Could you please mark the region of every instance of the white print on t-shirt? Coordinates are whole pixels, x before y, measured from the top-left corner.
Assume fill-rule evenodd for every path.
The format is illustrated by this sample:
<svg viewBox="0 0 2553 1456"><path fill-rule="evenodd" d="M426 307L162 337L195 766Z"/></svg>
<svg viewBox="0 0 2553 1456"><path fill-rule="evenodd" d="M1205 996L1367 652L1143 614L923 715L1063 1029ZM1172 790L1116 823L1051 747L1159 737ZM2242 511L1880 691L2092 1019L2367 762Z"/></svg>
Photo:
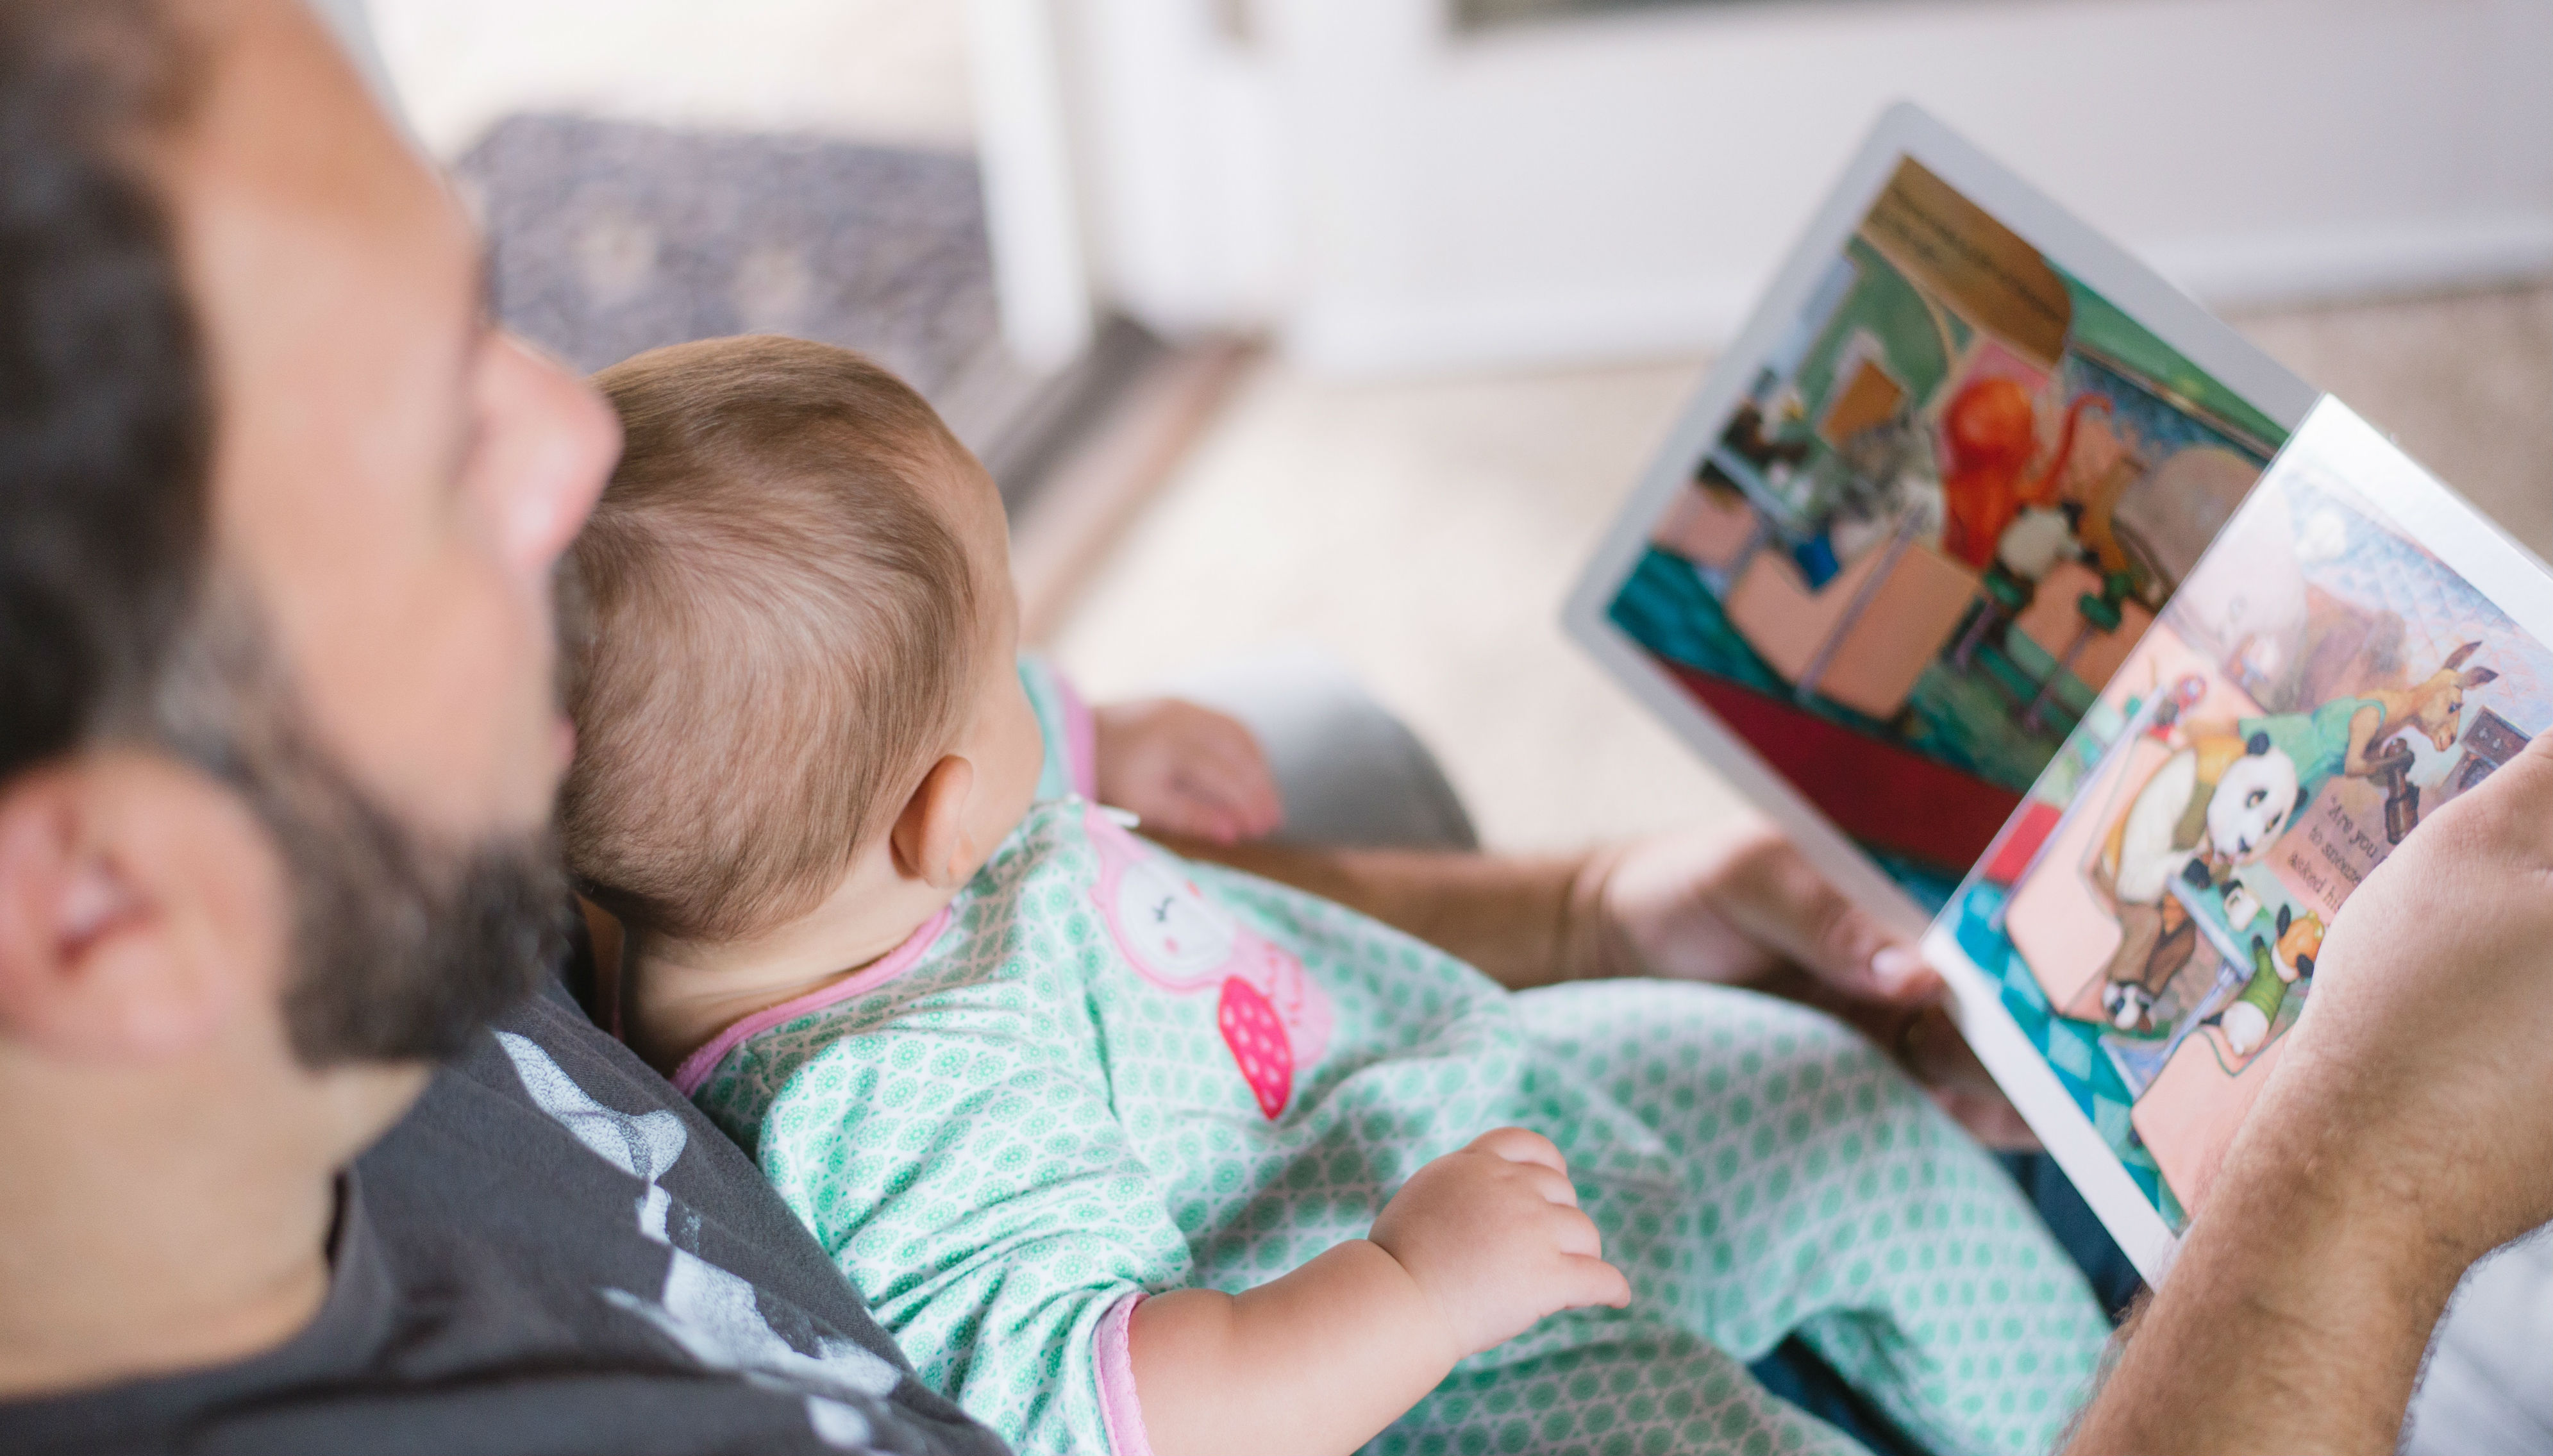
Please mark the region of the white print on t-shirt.
<svg viewBox="0 0 2553 1456"><path fill-rule="evenodd" d="M752 1285L673 1244L666 1227L672 1197L657 1181L688 1146L688 1132L679 1115L665 1108L638 1116L596 1103L535 1042L501 1031L495 1033L534 1102L601 1158L648 1185L635 1207L639 1233L668 1248L672 1256L661 1295L652 1301L624 1289L600 1289L605 1300L644 1319L707 1367L734 1372L761 1388L804 1396L811 1427L826 1442L846 1449L864 1444L872 1434L867 1418L845 1400L879 1400L893 1391L900 1377L895 1367L850 1339L822 1338L816 1355L792 1348L762 1317Z"/></svg>

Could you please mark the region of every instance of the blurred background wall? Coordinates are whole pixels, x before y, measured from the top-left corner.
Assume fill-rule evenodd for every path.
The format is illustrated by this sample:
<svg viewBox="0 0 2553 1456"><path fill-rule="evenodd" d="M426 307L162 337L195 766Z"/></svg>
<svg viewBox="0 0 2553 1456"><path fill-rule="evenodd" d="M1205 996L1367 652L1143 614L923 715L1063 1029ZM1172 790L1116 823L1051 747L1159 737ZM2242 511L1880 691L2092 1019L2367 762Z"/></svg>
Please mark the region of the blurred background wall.
<svg viewBox="0 0 2553 1456"><path fill-rule="evenodd" d="M2535 0L1339 0L1232 4L1079 0L1069 7L1084 200L1102 285L1156 325L1271 328L1295 358L1330 373L1392 373L1674 352L1726 336L1852 144L1890 100L1916 99L2210 303L2253 304L2499 280L2542 270L2553 251L2553 91L2541 79L2553 43L2553 9Z"/></svg>

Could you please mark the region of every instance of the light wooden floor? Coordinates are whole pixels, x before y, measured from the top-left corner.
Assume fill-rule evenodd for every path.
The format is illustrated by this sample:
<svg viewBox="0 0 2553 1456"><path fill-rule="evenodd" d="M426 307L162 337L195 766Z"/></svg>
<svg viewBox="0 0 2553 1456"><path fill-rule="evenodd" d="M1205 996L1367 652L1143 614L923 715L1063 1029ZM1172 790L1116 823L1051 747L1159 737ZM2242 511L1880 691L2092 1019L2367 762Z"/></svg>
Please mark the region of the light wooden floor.
<svg viewBox="0 0 2553 1456"><path fill-rule="evenodd" d="M1258 642L1308 638L1340 653L1439 750L1493 844L1551 846L1736 812L1730 793L1560 636L1555 620L1561 595L1704 368L1693 363L1388 387L1317 384L1277 364L1262 365L1149 512L1119 544L1054 637L1056 655L1097 694L1129 692L1189 662ZM2237 321L2265 348L2386 428L2540 554L2553 557L2553 283L2529 289L2255 315Z"/></svg>

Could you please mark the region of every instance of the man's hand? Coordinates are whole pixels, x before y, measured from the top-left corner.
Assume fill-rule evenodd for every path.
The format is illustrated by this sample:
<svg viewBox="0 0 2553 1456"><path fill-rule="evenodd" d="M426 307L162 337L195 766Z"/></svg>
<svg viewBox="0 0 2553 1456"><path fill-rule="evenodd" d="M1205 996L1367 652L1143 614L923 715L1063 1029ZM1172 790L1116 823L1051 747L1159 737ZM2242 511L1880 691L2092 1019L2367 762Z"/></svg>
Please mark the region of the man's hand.
<svg viewBox="0 0 2553 1456"><path fill-rule="evenodd" d="M1841 895L1780 835L1762 826L1734 835L1683 831L1634 841L1597 857L1604 926L1612 933L1590 948L1609 961L1600 972L1745 984L1782 964L1797 965L1847 997L1893 1005L1924 1005L1939 997L1941 980L1913 951Z"/></svg>
<svg viewBox="0 0 2553 1456"><path fill-rule="evenodd" d="M1455 1359L1498 1346L1559 1309L1590 1305L1625 1306L1630 1292L1623 1275L1601 1258L1601 1236L1580 1208L1562 1157L1552 1142L1523 1128L1499 1128L1420 1169L1382 1210L1369 1236L1409 1274L1442 1316Z"/></svg>
<svg viewBox="0 0 2553 1456"><path fill-rule="evenodd" d="M2307 1010L2256 1118L2301 1138L2329 1129L2331 1171L2400 1203L2408 1232L2467 1261L2553 1217L2553 734L2545 734L2475 790L2440 809L2365 880L2337 916L2318 957Z"/></svg>
<svg viewBox="0 0 2553 1456"><path fill-rule="evenodd" d="M1093 709L1096 790L1100 802L1140 815L1148 832L1182 835L1226 845L1265 838L1282 825L1282 805L1260 743L1245 726L1225 715L1176 699L1151 699Z"/></svg>
<svg viewBox="0 0 2553 1456"><path fill-rule="evenodd" d="M1946 1110L1989 1146L2030 1149L2037 1142L1940 1006L1944 985L1914 950L1838 893L1789 841L1765 826L1736 836L1685 832L1632 842L1594 856L1582 878L1571 955L1577 975L1643 975L1739 985L1811 1004L1848 1022L1898 1059Z"/></svg>
<svg viewBox="0 0 2553 1456"><path fill-rule="evenodd" d="M2114 1375L2080 1424L2072 1452L2391 1452L2424 1349L2457 1280L2480 1254L2553 1218L2553 733L2422 824L2346 901L2321 951L2307 1007Z"/></svg>

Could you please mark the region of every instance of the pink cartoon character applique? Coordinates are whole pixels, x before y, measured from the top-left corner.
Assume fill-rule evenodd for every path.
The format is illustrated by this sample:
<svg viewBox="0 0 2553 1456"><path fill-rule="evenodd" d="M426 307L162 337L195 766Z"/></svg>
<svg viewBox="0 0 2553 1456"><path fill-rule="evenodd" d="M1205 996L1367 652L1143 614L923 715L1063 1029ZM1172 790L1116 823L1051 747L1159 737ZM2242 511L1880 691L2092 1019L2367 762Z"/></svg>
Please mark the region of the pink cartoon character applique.
<svg viewBox="0 0 2553 1456"><path fill-rule="evenodd" d="M1182 994L1218 991L1216 1026L1265 1117L1276 1121L1288 1103L1295 1070L1315 1064L1326 1048L1333 1016L1326 995L1305 973L1298 958L1252 932L1227 910L1206 897L1176 863L1138 840L1095 805L1086 811L1086 826L1100 861L1100 877L1092 895L1117 944L1140 974L1164 990Z"/></svg>

